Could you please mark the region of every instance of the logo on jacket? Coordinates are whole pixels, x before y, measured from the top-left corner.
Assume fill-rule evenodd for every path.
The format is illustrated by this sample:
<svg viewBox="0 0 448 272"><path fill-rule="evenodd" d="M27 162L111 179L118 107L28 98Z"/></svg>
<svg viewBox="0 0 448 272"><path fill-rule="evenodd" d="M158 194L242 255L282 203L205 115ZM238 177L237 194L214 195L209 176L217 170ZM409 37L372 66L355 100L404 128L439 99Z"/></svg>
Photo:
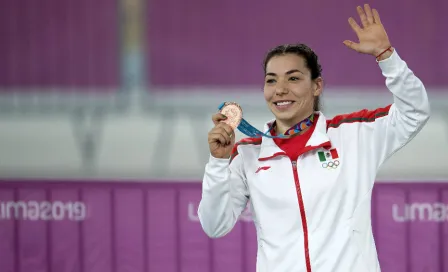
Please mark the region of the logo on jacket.
<svg viewBox="0 0 448 272"><path fill-rule="evenodd" d="M262 170L267 170L271 168L270 166L261 166L263 167L259 167L256 171L255 173L257 173L261 171Z"/></svg>
<svg viewBox="0 0 448 272"><path fill-rule="evenodd" d="M322 168L331 169L336 169L340 164L339 160L337 160L339 157L336 147L327 151L319 151L318 154L319 159L322 164Z"/></svg>

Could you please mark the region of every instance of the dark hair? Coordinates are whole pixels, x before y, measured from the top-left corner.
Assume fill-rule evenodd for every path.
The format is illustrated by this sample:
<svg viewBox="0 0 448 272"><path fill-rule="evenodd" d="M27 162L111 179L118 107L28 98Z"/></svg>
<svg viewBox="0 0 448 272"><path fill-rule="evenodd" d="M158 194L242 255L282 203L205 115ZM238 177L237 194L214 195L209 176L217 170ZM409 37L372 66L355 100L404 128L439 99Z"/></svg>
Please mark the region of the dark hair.
<svg viewBox="0 0 448 272"><path fill-rule="evenodd" d="M277 46L269 50L265 57L263 64L263 69L266 74L266 67L271 58L275 56L290 54L294 54L303 57L305 61L305 64L311 73L311 79L313 80L322 76L322 69L318 57L314 51L308 46L300 43L301 44L285 44ZM320 100L320 96L315 98L314 105L314 111L318 111L321 109Z"/></svg>

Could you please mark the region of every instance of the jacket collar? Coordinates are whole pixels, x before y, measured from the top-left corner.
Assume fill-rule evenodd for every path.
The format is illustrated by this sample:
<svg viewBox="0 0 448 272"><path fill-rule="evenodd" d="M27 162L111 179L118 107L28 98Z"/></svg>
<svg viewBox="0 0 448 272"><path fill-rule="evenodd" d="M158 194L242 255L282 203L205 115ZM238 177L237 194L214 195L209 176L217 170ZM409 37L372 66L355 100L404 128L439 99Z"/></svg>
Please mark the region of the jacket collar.
<svg viewBox="0 0 448 272"><path fill-rule="evenodd" d="M327 121L324 115L320 111L316 111L315 114L318 115L317 122L314 130L304 149L303 153L318 148L330 148L331 144L330 140L327 134ZM262 140L260 148L259 160L267 160L276 156L287 155L284 151L278 147L272 138L262 137ZM274 120L270 120L269 122L265 123L264 127L264 131L267 131Z"/></svg>

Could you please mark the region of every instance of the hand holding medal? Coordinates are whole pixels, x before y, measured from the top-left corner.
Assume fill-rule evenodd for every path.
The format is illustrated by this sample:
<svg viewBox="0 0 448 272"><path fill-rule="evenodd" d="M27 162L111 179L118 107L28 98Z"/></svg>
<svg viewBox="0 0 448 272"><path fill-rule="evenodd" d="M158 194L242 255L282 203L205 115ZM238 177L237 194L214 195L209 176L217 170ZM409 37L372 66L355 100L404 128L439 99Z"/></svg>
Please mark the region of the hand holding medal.
<svg viewBox="0 0 448 272"><path fill-rule="evenodd" d="M230 157L235 141L234 128L235 130L235 118L231 117L230 118L225 115L221 113L217 113L212 116L212 120L215 125L213 129L211 129L208 135L208 140L210 152L213 157L218 158L226 159Z"/></svg>

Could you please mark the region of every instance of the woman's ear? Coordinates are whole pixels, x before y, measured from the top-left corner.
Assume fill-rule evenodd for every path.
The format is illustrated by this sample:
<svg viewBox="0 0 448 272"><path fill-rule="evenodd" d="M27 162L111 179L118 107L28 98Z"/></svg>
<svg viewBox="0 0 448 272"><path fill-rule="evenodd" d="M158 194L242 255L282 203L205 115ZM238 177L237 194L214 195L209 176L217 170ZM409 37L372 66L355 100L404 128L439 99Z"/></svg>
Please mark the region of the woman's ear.
<svg viewBox="0 0 448 272"><path fill-rule="evenodd" d="M323 84L324 86L323 78L321 77L317 77L319 78L314 79L314 90L313 95L316 96L320 96L323 90Z"/></svg>

